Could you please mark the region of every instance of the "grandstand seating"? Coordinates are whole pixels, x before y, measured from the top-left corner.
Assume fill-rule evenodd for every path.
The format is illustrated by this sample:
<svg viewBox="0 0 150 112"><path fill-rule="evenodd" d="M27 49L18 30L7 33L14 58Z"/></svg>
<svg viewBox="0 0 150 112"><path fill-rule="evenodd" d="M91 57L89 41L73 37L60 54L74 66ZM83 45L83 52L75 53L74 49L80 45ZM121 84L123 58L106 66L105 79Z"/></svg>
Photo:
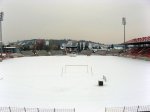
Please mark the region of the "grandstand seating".
<svg viewBox="0 0 150 112"><path fill-rule="evenodd" d="M143 47L140 47L136 48L131 48L127 50L124 54L130 56L143 57L149 57L150 59L150 48Z"/></svg>
<svg viewBox="0 0 150 112"><path fill-rule="evenodd" d="M149 57L150 57L150 48L147 48L143 54L144 56Z"/></svg>

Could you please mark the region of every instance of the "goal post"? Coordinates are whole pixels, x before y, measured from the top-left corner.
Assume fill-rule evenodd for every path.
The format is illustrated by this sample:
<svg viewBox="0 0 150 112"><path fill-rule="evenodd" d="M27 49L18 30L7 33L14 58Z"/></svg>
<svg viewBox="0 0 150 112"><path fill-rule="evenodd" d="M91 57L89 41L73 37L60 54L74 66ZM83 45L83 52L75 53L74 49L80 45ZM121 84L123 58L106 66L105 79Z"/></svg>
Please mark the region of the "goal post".
<svg viewBox="0 0 150 112"><path fill-rule="evenodd" d="M64 70L63 72L67 73L71 73L69 72L74 73L80 72L81 74L81 72L84 73L88 73L89 72L88 67L88 65L82 64L77 64L79 65L73 64L67 64L69 65L65 65Z"/></svg>

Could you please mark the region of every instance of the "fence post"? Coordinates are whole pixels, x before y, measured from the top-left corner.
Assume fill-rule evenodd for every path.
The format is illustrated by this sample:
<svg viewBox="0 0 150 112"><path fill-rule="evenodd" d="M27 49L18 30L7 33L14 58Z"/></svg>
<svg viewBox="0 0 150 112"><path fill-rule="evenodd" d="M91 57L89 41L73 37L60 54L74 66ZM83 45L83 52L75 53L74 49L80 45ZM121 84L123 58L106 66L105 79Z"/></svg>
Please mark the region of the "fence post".
<svg viewBox="0 0 150 112"><path fill-rule="evenodd" d="M105 112L106 112L106 106L105 108Z"/></svg>
<svg viewBox="0 0 150 112"><path fill-rule="evenodd" d="M39 109L40 108L37 108L37 112L40 112Z"/></svg>
<svg viewBox="0 0 150 112"><path fill-rule="evenodd" d="M9 105L9 111L11 112L11 107Z"/></svg>
<svg viewBox="0 0 150 112"><path fill-rule="evenodd" d="M125 112L125 107L124 105L123 112Z"/></svg>
<svg viewBox="0 0 150 112"><path fill-rule="evenodd" d="M75 108L74 107L74 112L75 112Z"/></svg>
<svg viewBox="0 0 150 112"><path fill-rule="evenodd" d="M139 104L137 110L137 112L138 112L139 108Z"/></svg>
<svg viewBox="0 0 150 112"><path fill-rule="evenodd" d="M54 107L54 112L56 111Z"/></svg>
<svg viewBox="0 0 150 112"><path fill-rule="evenodd" d="M24 106L24 111L26 112L26 108Z"/></svg>

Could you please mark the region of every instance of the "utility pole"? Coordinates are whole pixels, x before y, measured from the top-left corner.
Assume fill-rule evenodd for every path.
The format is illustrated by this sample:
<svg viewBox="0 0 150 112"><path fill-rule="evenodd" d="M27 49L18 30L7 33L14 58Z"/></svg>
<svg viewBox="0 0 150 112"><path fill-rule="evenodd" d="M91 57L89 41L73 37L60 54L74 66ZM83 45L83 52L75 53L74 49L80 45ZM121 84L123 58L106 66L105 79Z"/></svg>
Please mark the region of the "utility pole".
<svg viewBox="0 0 150 112"><path fill-rule="evenodd" d="M2 58L2 25L3 17L4 13L2 12L0 12L0 46L1 56Z"/></svg>
<svg viewBox="0 0 150 112"><path fill-rule="evenodd" d="M125 37L125 31L126 19L124 16L122 19L122 23L124 26L124 43L123 41L124 45L124 52L126 49L125 40L126 42Z"/></svg>

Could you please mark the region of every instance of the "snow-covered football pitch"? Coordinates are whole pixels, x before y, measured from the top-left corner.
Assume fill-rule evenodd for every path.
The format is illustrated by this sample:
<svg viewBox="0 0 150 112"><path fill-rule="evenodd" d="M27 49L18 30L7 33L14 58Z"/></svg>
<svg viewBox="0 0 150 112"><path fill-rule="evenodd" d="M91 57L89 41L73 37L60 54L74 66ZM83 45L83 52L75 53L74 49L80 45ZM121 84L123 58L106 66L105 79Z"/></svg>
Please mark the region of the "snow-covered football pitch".
<svg viewBox="0 0 150 112"><path fill-rule="evenodd" d="M51 108L75 108L77 112L97 112L104 111L105 107L127 106L142 105L150 105L150 62L148 61L139 60L127 58L110 56L79 56L75 57L63 56L40 56L38 57L26 57L18 58L3 60L3 62L0 62L0 107L7 107L9 106L14 107L28 107ZM98 86L98 82L104 74L107 80L103 86Z"/></svg>

